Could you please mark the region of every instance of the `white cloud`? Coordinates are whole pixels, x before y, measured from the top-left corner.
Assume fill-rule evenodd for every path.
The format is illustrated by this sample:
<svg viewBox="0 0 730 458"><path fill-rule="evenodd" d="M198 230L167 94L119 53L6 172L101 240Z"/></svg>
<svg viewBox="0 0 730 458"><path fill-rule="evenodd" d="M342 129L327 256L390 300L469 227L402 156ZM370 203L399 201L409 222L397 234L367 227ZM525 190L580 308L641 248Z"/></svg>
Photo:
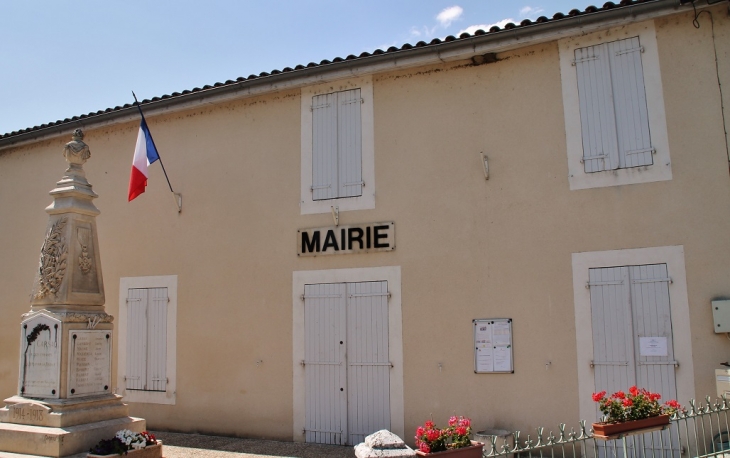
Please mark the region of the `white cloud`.
<svg viewBox="0 0 730 458"><path fill-rule="evenodd" d="M429 39L434 36L435 33L438 26L435 26L431 28L424 26L419 27L413 26L409 31L410 39L425 40Z"/></svg>
<svg viewBox="0 0 730 458"><path fill-rule="evenodd" d="M490 24L485 24L473 25L466 28L462 30L460 30L456 36L466 32L466 33L473 34L475 31L480 29L486 32L488 32L491 27L496 26L503 28L506 24L511 22L515 24L515 20L511 18L507 18L498 22Z"/></svg>
<svg viewBox="0 0 730 458"><path fill-rule="evenodd" d="M522 17L528 17L536 15L544 11L543 8L538 7L524 6L520 11L521 18Z"/></svg>
<svg viewBox="0 0 730 458"><path fill-rule="evenodd" d="M440 22L441 26L446 27L450 26L452 22L459 19L463 12L463 8L457 5L446 8L441 11L435 18Z"/></svg>
<svg viewBox="0 0 730 458"><path fill-rule="evenodd" d="M512 23L519 24L520 21L513 18L507 18L491 24L482 24L472 25L464 29L460 30L456 36L465 33L474 34L475 31L480 29L488 32L490 28L496 26L501 29L508 23ZM535 7L525 6L520 11L520 17L535 16L544 11L541 7Z"/></svg>

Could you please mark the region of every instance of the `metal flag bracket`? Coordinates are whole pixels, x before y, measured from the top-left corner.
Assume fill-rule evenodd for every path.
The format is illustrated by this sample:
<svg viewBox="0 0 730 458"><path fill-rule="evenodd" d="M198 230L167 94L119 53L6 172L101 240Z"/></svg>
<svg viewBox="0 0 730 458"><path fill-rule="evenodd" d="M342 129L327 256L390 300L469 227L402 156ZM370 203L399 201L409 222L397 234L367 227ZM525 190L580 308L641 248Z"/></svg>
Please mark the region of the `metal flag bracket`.
<svg viewBox="0 0 730 458"><path fill-rule="evenodd" d="M174 192L172 193L175 204L177 206L178 212L179 213L181 213L182 209L182 195L183 194Z"/></svg>

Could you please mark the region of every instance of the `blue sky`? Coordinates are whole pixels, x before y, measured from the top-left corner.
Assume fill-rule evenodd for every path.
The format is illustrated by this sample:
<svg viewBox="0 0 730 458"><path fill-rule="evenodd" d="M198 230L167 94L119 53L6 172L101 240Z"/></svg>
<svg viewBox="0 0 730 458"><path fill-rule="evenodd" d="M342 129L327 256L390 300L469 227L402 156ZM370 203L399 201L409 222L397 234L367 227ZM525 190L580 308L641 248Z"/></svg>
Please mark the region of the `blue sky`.
<svg viewBox="0 0 730 458"><path fill-rule="evenodd" d="M9 1L0 4L0 107L0 134L132 102L131 90L143 99L263 72L367 51L453 35L511 21L516 22L588 6L587 0L340 0L261 1L227 0L188 1L90 0L69 2L53 0Z"/></svg>

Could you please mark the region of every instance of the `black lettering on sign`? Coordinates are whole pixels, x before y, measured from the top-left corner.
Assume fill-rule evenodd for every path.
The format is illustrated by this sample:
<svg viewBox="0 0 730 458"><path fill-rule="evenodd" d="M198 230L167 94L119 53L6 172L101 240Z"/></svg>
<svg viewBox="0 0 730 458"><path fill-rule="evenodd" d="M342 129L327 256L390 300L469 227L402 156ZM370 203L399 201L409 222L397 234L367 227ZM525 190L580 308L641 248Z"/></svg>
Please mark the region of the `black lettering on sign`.
<svg viewBox="0 0 730 458"><path fill-rule="evenodd" d="M325 239L322 249L322 253L323 252L327 251L327 248L332 247L334 248L334 251L339 251L339 246L338 246L334 231L332 230L328 230Z"/></svg>
<svg viewBox="0 0 730 458"><path fill-rule="evenodd" d="M357 241L359 245L359 249L363 249L363 241L362 239L364 232L361 228L348 228L348 250L353 250L353 241ZM353 234L357 233L357 235Z"/></svg>
<svg viewBox="0 0 730 458"><path fill-rule="evenodd" d="M395 226L393 222L381 222L377 223L369 223L340 226L333 226L298 230L297 239L298 256L311 256L337 254L349 254L382 251L391 251L395 249ZM83 350L92 350L90 347Z"/></svg>
<svg viewBox="0 0 730 458"><path fill-rule="evenodd" d="M373 228L374 238L374 248L387 248L390 246L389 243L380 243L379 240L385 238L387 238L387 234L378 233L382 230L387 230L389 226L383 225L381 226L376 226Z"/></svg>
<svg viewBox="0 0 730 458"><path fill-rule="evenodd" d="M302 253L311 252L320 252L320 232L318 231L313 232L311 240L310 241L309 234L305 231L302 232L301 251Z"/></svg>

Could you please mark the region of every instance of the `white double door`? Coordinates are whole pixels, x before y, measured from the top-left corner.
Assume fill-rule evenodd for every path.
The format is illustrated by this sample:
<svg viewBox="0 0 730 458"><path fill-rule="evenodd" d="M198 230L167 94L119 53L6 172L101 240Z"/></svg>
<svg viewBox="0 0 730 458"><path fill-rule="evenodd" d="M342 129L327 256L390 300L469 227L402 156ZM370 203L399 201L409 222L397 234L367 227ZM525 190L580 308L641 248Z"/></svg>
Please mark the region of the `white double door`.
<svg viewBox="0 0 730 458"><path fill-rule="evenodd" d="M363 441L365 436L381 429L390 429L390 370L388 332L388 298L387 281L372 282L314 284L305 285L304 298L305 320L305 433L307 442L348 445L354 445Z"/></svg>
<svg viewBox="0 0 730 458"><path fill-rule="evenodd" d="M633 385L661 394L663 401L677 397L671 313L669 290L669 279L666 264L653 264L589 269L589 289L590 287L594 354L593 361L595 392L606 390L608 396L620 390L625 392ZM655 433L654 442L650 446L652 437L647 437L636 443L636 448L644 448L645 453L652 454L647 448L659 449L659 433ZM665 431L661 436L665 452L678 444L669 445L669 431ZM629 456L642 456L640 450L629 452ZM602 414L597 409L596 420Z"/></svg>

